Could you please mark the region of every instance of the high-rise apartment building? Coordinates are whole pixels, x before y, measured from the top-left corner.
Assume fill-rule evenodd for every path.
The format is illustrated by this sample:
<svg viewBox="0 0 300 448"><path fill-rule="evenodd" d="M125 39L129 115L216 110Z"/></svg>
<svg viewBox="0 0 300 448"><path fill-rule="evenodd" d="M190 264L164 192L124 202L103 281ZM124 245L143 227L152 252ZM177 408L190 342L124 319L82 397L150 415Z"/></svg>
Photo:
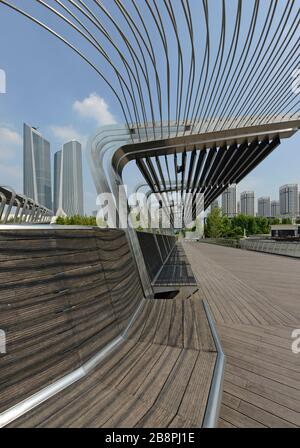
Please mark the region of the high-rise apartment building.
<svg viewBox="0 0 300 448"><path fill-rule="evenodd" d="M255 196L253 191L246 191L241 193L241 213L245 215L251 216L255 216L254 207Z"/></svg>
<svg viewBox="0 0 300 448"><path fill-rule="evenodd" d="M44 139L40 133L34 128L24 123L23 132L23 191L25 195L51 210L52 207L51 169L50 146L48 141Z"/></svg>
<svg viewBox="0 0 300 448"><path fill-rule="evenodd" d="M299 189L298 184L288 184L280 187L280 215L294 218L298 216L299 212Z"/></svg>
<svg viewBox="0 0 300 448"><path fill-rule="evenodd" d="M262 197L258 199L258 211L257 215L260 217L270 217L271 215L271 204L270 197Z"/></svg>
<svg viewBox="0 0 300 448"><path fill-rule="evenodd" d="M81 144L76 141L71 141L63 145L62 150L57 152L55 155L55 167L54 180L55 190L54 199L56 208L55 213L59 209L67 215L69 216L76 215L84 215L83 196L83 186L82 163L82 155Z"/></svg>
<svg viewBox="0 0 300 448"><path fill-rule="evenodd" d="M231 186L224 191L222 195L222 211L223 215L225 215L229 217L233 217L236 216L237 211L236 204L236 186L234 185L235 186Z"/></svg>
<svg viewBox="0 0 300 448"><path fill-rule="evenodd" d="M276 217L280 217L280 202L278 201L271 201L271 217L275 218Z"/></svg>

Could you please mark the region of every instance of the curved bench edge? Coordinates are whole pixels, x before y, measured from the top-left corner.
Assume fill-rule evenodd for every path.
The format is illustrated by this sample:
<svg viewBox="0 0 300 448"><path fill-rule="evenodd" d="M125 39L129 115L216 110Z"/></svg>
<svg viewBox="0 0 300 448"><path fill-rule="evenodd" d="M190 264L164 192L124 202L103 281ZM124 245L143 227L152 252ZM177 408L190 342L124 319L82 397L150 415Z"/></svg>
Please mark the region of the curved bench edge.
<svg viewBox="0 0 300 448"><path fill-rule="evenodd" d="M205 311L217 351L217 357L214 369L213 376L208 398L207 404L203 421L202 428L215 428L218 422L220 411L222 398L225 367L226 358L222 348L221 342L218 334L216 328L214 321L207 302L203 299L203 303Z"/></svg>

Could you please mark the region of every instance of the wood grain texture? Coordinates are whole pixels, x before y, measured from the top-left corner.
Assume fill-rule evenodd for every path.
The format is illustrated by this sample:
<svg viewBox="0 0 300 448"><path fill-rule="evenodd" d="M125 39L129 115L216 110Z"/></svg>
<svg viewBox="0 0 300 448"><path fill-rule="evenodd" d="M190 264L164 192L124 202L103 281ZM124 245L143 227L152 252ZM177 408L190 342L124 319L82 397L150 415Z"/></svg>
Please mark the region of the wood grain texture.
<svg viewBox="0 0 300 448"><path fill-rule="evenodd" d="M207 300L215 319L217 328L226 357L225 380L222 406L219 424L222 427L300 427L300 362L299 355L293 354L291 347L292 341L292 330L300 327L300 267L299 260L278 256L252 252L201 243L185 243L184 247L199 284L199 295Z"/></svg>
<svg viewBox="0 0 300 448"><path fill-rule="evenodd" d="M4 410L73 370L86 361L120 333L122 328L126 326L132 312L142 298L142 292L124 233L118 230L82 229L65 229L55 230L36 230L0 231L0 327L7 332L7 354L0 357L0 412ZM126 297L121 296L125 279L126 283Z"/></svg>
<svg viewBox="0 0 300 448"><path fill-rule="evenodd" d="M177 299L146 300L143 310L129 333L129 338L120 348L109 355L107 359L85 378L57 395L11 424L10 427L159 427L177 426L184 427L201 426L205 411L216 359L215 348L201 300L197 294L191 294L187 288ZM189 304L190 310L196 302L200 312L184 315L185 303ZM195 333L194 338L185 337L185 333L190 333L190 327L194 328Z"/></svg>
<svg viewBox="0 0 300 448"><path fill-rule="evenodd" d="M0 358L0 412L32 394L81 365L124 330L140 303L144 304L139 315L128 333L128 339L90 374L9 425L13 427L151 427L200 426L203 420L216 359L216 351L201 299L195 288L183 287L175 299L144 300L136 265L132 257L124 232L119 230L64 230L7 232L0 234L0 275L1 279L0 296L1 325L8 333L8 354ZM186 257L180 245L172 255L171 264L177 263L181 270L185 269ZM171 252L172 242L159 237L159 243L165 258Z"/></svg>

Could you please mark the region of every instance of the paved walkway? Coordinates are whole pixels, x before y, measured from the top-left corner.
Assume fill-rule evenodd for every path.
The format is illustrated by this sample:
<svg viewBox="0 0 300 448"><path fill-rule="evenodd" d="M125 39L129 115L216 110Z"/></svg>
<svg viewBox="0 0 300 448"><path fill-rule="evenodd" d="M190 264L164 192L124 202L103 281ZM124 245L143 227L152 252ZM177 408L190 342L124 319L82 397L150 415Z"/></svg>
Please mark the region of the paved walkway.
<svg viewBox="0 0 300 448"><path fill-rule="evenodd" d="M291 335L293 330L300 327L300 261L279 256L263 254L199 243L183 243L199 285L199 296L207 300L215 319L227 359L222 406L219 425L223 427L300 427L300 355L293 354L291 348L292 340Z"/></svg>

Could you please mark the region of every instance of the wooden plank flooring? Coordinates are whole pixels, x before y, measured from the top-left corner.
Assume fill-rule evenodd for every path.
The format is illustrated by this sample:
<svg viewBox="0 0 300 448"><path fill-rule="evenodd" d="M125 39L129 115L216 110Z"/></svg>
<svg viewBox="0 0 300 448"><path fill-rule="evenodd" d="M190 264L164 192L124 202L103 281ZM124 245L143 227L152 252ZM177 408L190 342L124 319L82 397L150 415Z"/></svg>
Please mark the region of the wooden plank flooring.
<svg viewBox="0 0 300 448"><path fill-rule="evenodd" d="M184 247L199 286L199 298L205 298L208 302L216 323L226 357L224 391L219 426L224 428L235 427L300 427L300 355L293 354L291 347L291 336L293 329L300 328L300 261L283 257L246 251L201 243L191 243L185 242Z"/></svg>
<svg viewBox="0 0 300 448"><path fill-rule="evenodd" d="M89 375L9 425L11 427L166 427L172 426L189 427L201 427L205 411L216 359L216 350L201 300L198 295L191 293L191 288L184 288L175 299L155 299L146 301L140 314L129 332L127 341L113 353Z"/></svg>

